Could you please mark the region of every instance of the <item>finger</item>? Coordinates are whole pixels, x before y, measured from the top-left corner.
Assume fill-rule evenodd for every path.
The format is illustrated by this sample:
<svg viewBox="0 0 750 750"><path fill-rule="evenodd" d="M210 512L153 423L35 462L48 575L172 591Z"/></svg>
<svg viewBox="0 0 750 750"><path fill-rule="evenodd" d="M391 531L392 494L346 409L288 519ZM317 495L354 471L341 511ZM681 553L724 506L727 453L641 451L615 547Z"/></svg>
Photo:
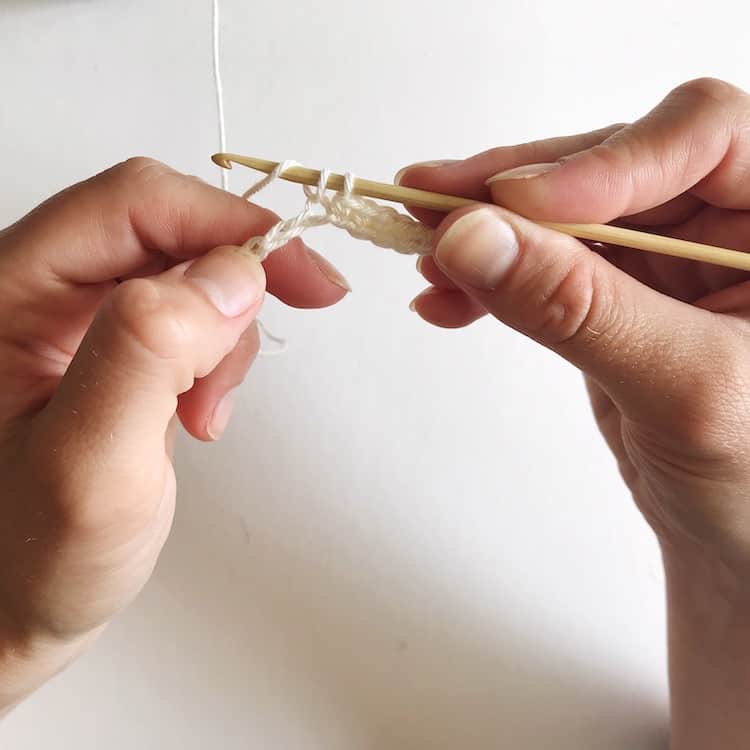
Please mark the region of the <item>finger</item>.
<svg viewBox="0 0 750 750"><path fill-rule="evenodd" d="M177 260L195 257L218 245L240 245L253 233L263 232L275 222L272 214L208 184L181 174L154 160L135 157L49 198L12 228L16 242L6 243L4 255L25 259L25 264L45 269L60 280L82 284L94 284L124 277L153 261L155 251Z"/></svg>
<svg viewBox="0 0 750 750"><path fill-rule="evenodd" d="M444 274L439 268L431 256L420 256L417 260L417 271L431 284L436 287L443 289L457 289L455 283Z"/></svg>
<svg viewBox="0 0 750 750"><path fill-rule="evenodd" d="M491 201L491 192L485 181L501 171L527 164L552 161L602 142L607 138L624 127L621 123L583 134L546 139L512 146L494 148L461 161L420 163L408 166L398 172L393 182L399 185L469 198L485 202ZM409 207L412 215L434 227L444 218L444 213Z"/></svg>
<svg viewBox="0 0 750 750"><path fill-rule="evenodd" d="M745 178L750 157L750 110L748 95L721 81L702 79L678 87L658 106L641 120L615 133L603 142L551 163L540 163L502 172L489 180L494 202L531 218L566 222L605 222L653 209L689 190L699 198L720 207L736 209L750 208L750 184Z"/></svg>
<svg viewBox="0 0 750 750"><path fill-rule="evenodd" d="M410 308L426 321L439 327L448 328L457 328L467 326L486 315L487 311L478 303L461 290L449 290L431 287L421 293L410 303Z"/></svg>
<svg viewBox="0 0 750 750"><path fill-rule="evenodd" d="M160 252L153 252L151 259L141 266L130 272L118 278L117 281L120 282L135 278L141 278L151 276L162 272L178 264L180 261L176 259L172 259Z"/></svg>
<svg viewBox="0 0 750 750"><path fill-rule="evenodd" d="M732 287L748 278L748 272L709 264L696 264L695 262L647 253L635 253L631 250L624 250L618 266L630 272L635 263L635 256L642 255L641 267L646 261L654 273L661 290L687 301L694 302L714 292ZM666 233L675 238L735 249L741 252L750 252L750 215L746 212L705 206L702 210L680 225L667 227Z"/></svg>
<svg viewBox="0 0 750 750"><path fill-rule="evenodd" d="M627 226L644 228L654 226L680 224L692 218L706 206L705 202L696 196L689 194L683 194L658 206L627 216L623 223Z"/></svg>
<svg viewBox="0 0 750 750"><path fill-rule="evenodd" d="M183 425L188 432L200 440L216 440L220 438L227 426L232 413L235 396L235 390L243 381L249 368L256 357L260 346L257 326L253 323L242 335L232 351L206 376L196 381L191 389L178 398L178 414Z"/></svg>
<svg viewBox="0 0 750 750"><path fill-rule="evenodd" d="M155 255L162 254L173 262L194 258L219 245L240 245L253 236L264 233L279 220L273 213L150 159L134 158L52 197L4 233L0 241L0 262L5 277L14 277L23 289L23 298L42 299L51 290L68 292L60 283L90 286L139 274L140 269L158 266ZM304 246L297 240L274 253L269 260L268 290L289 304L307 307L328 305L342 298L345 292L317 263L304 257Z"/></svg>
<svg viewBox="0 0 750 750"><path fill-rule="evenodd" d="M165 436L165 451L167 456L170 461L173 460L177 435L179 427L179 421L176 413L169 421Z"/></svg>
<svg viewBox="0 0 750 750"><path fill-rule="evenodd" d="M501 208L481 207L454 212L439 229L435 257L442 270L478 302L500 320L554 350L596 380L629 414L653 420L659 409L671 415L675 408L684 409L696 392L695 379L706 375L694 360L694 351L703 351L698 363L710 360L705 351L718 342L711 315L663 295L639 283L572 238L547 230Z"/></svg>
<svg viewBox="0 0 750 750"><path fill-rule="evenodd" d="M333 305L352 290L347 280L331 263L297 239L290 242L283 248L271 254L264 262L268 280L269 290L272 294L288 304L300 308L318 308Z"/></svg>
<svg viewBox="0 0 750 750"><path fill-rule="evenodd" d="M71 455L79 454L108 463L114 450L125 464L137 460L147 464L160 446L163 452L166 428L176 409L178 396L192 388L195 379L208 376L234 347L255 316L262 300L265 278L261 264L233 248L223 246L191 264L183 264L153 278L129 280L118 287L99 312L53 398L35 420L37 433L47 440L62 441Z"/></svg>

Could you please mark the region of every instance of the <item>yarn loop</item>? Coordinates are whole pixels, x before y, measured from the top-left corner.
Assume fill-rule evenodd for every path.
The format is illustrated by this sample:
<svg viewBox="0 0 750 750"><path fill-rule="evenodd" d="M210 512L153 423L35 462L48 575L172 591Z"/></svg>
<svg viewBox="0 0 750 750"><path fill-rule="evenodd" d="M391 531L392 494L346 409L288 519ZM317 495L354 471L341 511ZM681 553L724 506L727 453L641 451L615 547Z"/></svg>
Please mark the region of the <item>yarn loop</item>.
<svg viewBox="0 0 750 750"><path fill-rule="evenodd" d="M346 231L354 238L368 241L380 247L387 248L406 255L425 255L430 253L434 230L389 206L384 206L371 199L354 194L356 179L352 173L346 173L344 188L341 192L326 189L331 170L322 169L317 186L304 185L305 205L298 215L280 221L264 235L252 237L243 245L244 249L263 260L272 252L313 227L325 225L333 225ZM274 170L245 191L243 198L248 199L277 179L296 162L288 160L278 164Z"/></svg>

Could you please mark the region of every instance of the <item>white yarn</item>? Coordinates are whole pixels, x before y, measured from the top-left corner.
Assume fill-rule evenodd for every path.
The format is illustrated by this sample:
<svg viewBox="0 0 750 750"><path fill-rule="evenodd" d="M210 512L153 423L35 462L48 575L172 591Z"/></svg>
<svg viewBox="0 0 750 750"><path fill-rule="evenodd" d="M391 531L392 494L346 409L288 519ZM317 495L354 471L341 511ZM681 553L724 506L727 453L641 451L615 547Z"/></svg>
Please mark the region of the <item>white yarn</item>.
<svg viewBox="0 0 750 750"><path fill-rule="evenodd" d="M392 249L403 254L429 254L432 244L433 230L388 206L383 206L370 199L354 195L355 177L350 173L345 174L345 187L343 192L328 192L326 187L330 171L322 169L317 189L305 185L306 205L296 217L281 221L264 236L250 238L243 247L264 259L267 255L313 227L328 224L344 229L354 238L366 240L381 247ZM226 129L223 87L220 62L220 0L212 0L213 18L213 74L215 89L220 151L226 152ZM285 161L244 193L243 198L248 199L276 179L295 162ZM221 168L221 187L228 191L228 170Z"/></svg>
<svg viewBox="0 0 750 750"><path fill-rule="evenodd" d="M286 160L279 163L271 172L254 184L243 193L242 197L247 200L254 195L266 187L281 176L289 167L297 165L297 162L290 160Z"/></svg>
<svg viewBox="0 0 750 750"><path fill-rule="evenodd" d="M223 86L221 74L220 59L220 13L219 0L213 0L213 72L217 111L218 123L220 152L226 152L226 131ZM228 170L220 169L221 177L221 186L224 190L228 190Z"/></svg>
<svg viewBox="0 0 750 750"><path fill-rule="evenodd" d="M370 199L354 194L355 176L346 172L343 192L328 191L327 185L331 170L323 169L317 187L303 186L306 202L302 211L294 218L279 221L263 236L251 237L242 247L262 259L313 227L328 224L344 229L354 238L367 240L378 246L392 249L403 254L428 255L431 250L434 230L391 207L381 205ZM213 74L215 89L220 151L224 153L227 149L224 98L220 61L220 0L212 0L213 56ZM243 198L248 199L277 179L296 162L288 160L278 164L274 170L245 191ZM257 323L261 335L277 346L273 349L261 347L260 354L276 354L286 351L287 345L285 340L270 333L258 318ZM228 190L228 170L220 169L222 189Z"/></svg>
<svg viewBox="0 0 750 750"><path fill-rule="evenodd" d="M220 37L220 11L219 0L212 0L213 20L212 24L213 34L213 74L217 111L219 138L219 152L226 152L226 133L224 99L220 60L221 56ZM286 340L271 333L263 324L260 318L255 318L261 340L265 339L273 344L272 348L261 345L258 354L266 356L284 353L288 349ZM228 170L220 168L221 188L228 191Z"/></svg>
<svg viewBox="0 0 750 750"><path fill-rule="evenodd" d="M343 192L330 191L326 188L331 170L323 169L320 173L317 187L303 185L306 201L304 208L297 216L278 222L264 235L251 238L242 246L263 260L273 251L280 248L312 227L328 224L344 229L354 238L366 240L378 246L391 249L402 254L428 255L431 250L434 230L391 207L381 205L373 200L354 194L355 178L350 172L345 175L345 183ZM247 200L279 177L296 162L288 160L278 164L274 170L252 186L243 195Z"/></svg>

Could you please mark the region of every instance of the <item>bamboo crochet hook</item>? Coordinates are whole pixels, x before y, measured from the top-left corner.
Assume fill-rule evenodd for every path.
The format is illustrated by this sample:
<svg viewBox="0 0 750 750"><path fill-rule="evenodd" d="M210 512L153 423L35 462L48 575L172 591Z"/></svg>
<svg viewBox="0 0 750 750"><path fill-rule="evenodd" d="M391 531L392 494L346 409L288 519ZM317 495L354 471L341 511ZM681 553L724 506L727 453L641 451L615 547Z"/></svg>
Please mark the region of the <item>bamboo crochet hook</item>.
<svg viewBox="0 0 750 750"><path fill-rule="evenodd" d="M698 261L731 268L750 271L750 253L652 234L636 230L608 225L596 224L561 223L538 221L536 223L559 232L578 238ZM364 196L448 213L453 210L478 203L470 199L358 178L354 182L353 193ZM226 169L231 169L233 162L269 174L278 166L278 162L228 153L219 153L212 156L214 163ZM306 185L318 185L321 171L300 166L290 166L279 178ZM343 191L345 179L344 175L331 173L325 187L335 191Z"/></svg>

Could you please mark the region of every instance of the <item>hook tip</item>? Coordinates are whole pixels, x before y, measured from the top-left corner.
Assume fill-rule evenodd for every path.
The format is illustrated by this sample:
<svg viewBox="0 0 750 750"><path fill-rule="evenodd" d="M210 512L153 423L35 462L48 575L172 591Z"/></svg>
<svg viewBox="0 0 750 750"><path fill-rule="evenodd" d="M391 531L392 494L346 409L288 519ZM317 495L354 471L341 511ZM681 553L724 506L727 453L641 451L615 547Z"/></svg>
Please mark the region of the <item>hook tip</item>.
<svg viewBox="0 0 750 750"><path fill-rule="evenodd" d="M232 169L232 164L227 154L222 153L219 153L212 155L211 160L217 165L225 169Z"/></svg>

